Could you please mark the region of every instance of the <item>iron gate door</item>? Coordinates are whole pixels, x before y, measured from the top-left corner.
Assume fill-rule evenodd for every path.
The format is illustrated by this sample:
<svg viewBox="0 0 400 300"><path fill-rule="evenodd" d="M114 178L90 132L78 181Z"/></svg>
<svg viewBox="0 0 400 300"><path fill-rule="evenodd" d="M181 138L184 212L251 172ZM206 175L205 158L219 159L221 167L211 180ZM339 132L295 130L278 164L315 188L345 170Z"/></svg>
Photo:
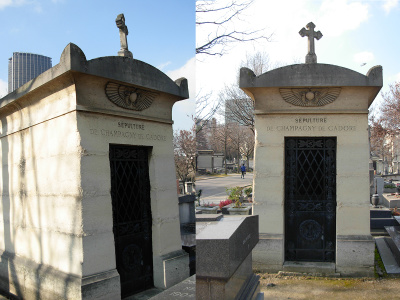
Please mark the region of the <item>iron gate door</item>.
<svg viewBox="0 0 400 300"><path fill-rule="evenodd" d="M285 261L304 261L335 262L336 221L336 137L286 137L285 142Z"/></svg>
<svg viewBox="0 0 400 300"><path fill-rule="evenodd" d="M149 147L144 147L120 145L110 145L109 154L111 174L111 192L113 216L113 229L115 244L116 261L117 269L120 275L121 287L121 294L122 298L153 287L152 237L151 229L152 221L150 201L150 186L148 164Z"/></svg>

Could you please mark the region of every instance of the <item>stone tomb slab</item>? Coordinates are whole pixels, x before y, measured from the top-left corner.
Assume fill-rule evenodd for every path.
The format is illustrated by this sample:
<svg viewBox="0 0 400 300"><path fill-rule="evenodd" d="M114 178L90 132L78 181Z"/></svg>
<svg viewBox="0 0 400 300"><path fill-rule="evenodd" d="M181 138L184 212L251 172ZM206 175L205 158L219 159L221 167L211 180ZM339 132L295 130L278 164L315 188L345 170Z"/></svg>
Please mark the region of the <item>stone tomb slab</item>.
<svg viewBox="0 0 400 300"><path fill-rule="evenodd" d="M213 223L208 226L196 236L198 261L197 268L197 276L209 276L221 278L229 278L236 270L242 262L251 252L258 241L258 216L242 217L233 216L229 218L224 218L219 222Z"/></svg>
<svg viewBox="0 0 400 300"><path fill-rule="evenodd" d="M210 222L205 226L201 226L197 232L196 247L197 262L196 271L196 299L243 299L239 297L251 297L256 294L259 289L259 277L254 274L252 270L252 251L259 239L258 222L258 216L233 216L228 218L224 218L218 222Z"/></svg>
<svg viewBox="0 0 400 300"><path fill-rule="evenodd" d="M194 275L179 283L174 286L151 298L153 300L163 300L186 299L196 299L196 279L195 275Z"/></svg>

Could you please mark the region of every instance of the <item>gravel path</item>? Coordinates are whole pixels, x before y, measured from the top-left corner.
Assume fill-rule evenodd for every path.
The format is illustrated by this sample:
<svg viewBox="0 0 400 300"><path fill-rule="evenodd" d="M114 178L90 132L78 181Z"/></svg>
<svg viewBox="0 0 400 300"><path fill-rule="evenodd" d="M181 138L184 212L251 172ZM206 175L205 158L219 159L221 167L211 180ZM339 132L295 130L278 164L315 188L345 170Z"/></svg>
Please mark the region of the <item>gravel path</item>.
<svg viewBox="0 0 400 300"><path fill-rule="evenodd" d="M264 292L264 300L271 299L277 300L284 299L305 299L309 300L316 299L320 300L335 299L344 300L349 299L353 300L360 299L382 299L386 300L395 299L400 299L400 278L385 279L363 278L326 278L307 276L288 276L275 274L261 273L256 273L260 276L261 292Z"/></svg>

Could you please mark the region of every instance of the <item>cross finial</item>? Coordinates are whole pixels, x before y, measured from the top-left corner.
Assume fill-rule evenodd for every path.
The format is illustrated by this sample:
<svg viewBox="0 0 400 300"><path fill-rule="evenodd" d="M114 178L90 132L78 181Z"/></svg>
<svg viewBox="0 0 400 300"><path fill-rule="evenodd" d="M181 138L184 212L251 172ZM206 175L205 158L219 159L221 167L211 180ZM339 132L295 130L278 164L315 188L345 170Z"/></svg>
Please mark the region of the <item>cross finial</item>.
<svg viewBox="0 0 400 300"><path fill-rule="evenodd" d="M126 25L125 24L125 19L124 14L119 14L116 19L115 21L118 28L119 28L120 40L121 48L119 52L118 50L118 55L133 58L133 57L132 53L128 50L128 45L127 41L128 29Z"/></svg>
<svg viewBox="0 0 400 300"><path fill-rule="evenodd" d="M317 57L315 53L315 48L314 39L315 37L318 41L323 35L320 31L316 32L314 31L315 25L315 24L311 22L306 25L306 26L308 30L307 30L303 27L299 32L299 33L302 37L307 36L308 36L308 53L306 56L306 63L317 63Z"/></svg>

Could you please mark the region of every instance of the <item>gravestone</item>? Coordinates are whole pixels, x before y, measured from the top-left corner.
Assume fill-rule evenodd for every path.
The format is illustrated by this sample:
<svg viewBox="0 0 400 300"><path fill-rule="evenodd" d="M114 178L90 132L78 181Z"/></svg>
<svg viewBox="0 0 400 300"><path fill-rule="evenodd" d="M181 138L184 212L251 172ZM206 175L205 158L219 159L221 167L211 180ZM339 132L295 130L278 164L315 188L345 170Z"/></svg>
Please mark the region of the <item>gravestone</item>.
<svg viewBox="0 0 400 300"><path fill-rule="evenodd" d="M2 190L0 240L1 257L0 266L0 290L27 299L119 299L153 287L165 289L189 277L189 255L182 249L172 139L172 107L175 102L188 98L187 80L183 78L174 81L153 66L131 58L125 45L121 48L126 55L103 57L88 61L80 48L70 43L61 54L60 63L0 100L1 133L0 138L2 162L1 185Z"/></svg>
<svg viewBox="0 0 400 300"><path fill-rule="evenodd" d="M368 122L368 108L382 87L382 68L378 66L371 68L366 76L339 66L317 63L313 38L323 36L314 32L315 24L309 23L309 30L301 29L300 34L309 36L309 53L304 64L297 64L275 69L256 77L250 69L242 68L240 72L240 86L255 102L256 137L255 146L255 164L253 190L254 214L260 215L260 240L253 254L253 262L256 268L269 271L293 271L325 273L339 273L343 275L373 275L374 242L370 234L369 208L370 204Z"/></svg>
<svg viewBox="0 0 400 300"><path fill-rule="evenodd" d="M254 299L259 292L259 277L254 274L252 268L252 251L258 240L259 231L258 220L258 216L231 216L228 218L223 218L219 221L206 223L197 226L196 243L197 250L196 257L197 262L196 269L196 299Z"/></svg>
<svg viewBox="0 0 400 300"><path fill-rule="evenodd" d="M179 210L180 228L182 244L182 248L189 254L190 264L190 275L195 274L196 260L195 261L196 245L196 234L195 225L196 227L195 204L196 198L194 194L185 195L179 196Z"/></svg>
<svg viewBox="0 0 400 300"><path fill-rule="evenodd" d="M382 204L383 202L384 183L384 178L380 177L375 177L374 184L375 182L375 188L376 192L379 196L379 204Z"/></svg>

